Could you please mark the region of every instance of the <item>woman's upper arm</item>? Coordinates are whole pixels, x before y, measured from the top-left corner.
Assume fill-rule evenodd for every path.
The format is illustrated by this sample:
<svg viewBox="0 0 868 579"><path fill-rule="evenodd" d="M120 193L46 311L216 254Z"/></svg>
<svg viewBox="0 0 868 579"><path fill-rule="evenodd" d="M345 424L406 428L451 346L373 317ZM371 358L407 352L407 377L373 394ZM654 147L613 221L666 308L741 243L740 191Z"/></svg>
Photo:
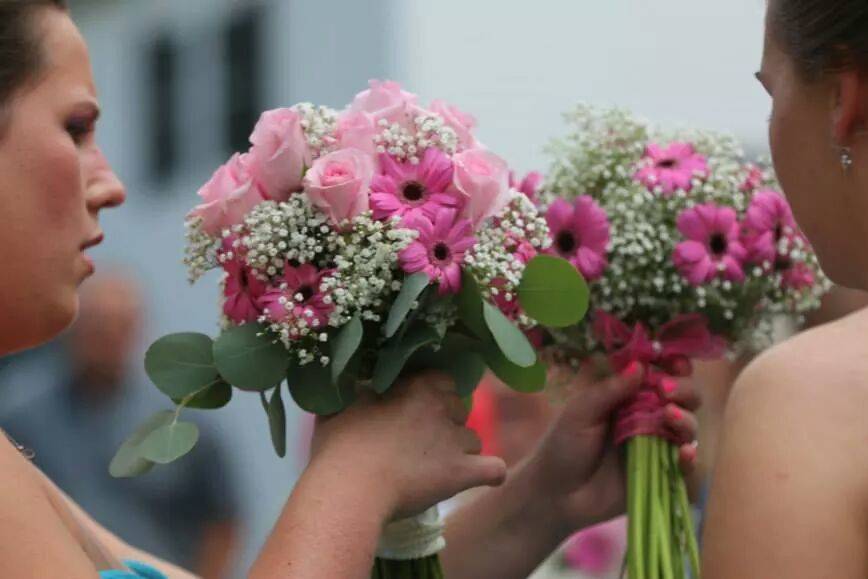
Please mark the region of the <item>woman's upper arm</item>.
<svg viewBox="0 0 868 579"><path fill-rule="evenodd" d="M736 385L726 413L722 445L712 485L703 541L703 566L705 579L829 579L862 579L866 576L868 541L865 523L866 461L868 454L864 412L868 398L847 379L853 375L816 358L816 354L795 349L763 357L743 374Z"/></svg>

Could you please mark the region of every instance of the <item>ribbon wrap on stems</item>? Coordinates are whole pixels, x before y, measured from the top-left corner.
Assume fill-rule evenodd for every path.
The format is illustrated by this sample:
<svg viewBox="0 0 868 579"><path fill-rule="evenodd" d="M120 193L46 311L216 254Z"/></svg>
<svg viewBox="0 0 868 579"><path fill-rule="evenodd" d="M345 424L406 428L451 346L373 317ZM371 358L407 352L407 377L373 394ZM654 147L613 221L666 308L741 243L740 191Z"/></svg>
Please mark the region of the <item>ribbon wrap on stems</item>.
<svg viewBox="0 0 868 579"><path fill-rule="evenodd" d="M390 560L404 561L424 558L438 553L444 549L446 544L443 534L444 525L440 518L439 509L435 506L417 516L392 522L386 526L378 544L377 557Z"/></svg>
<svg viewBox="0 0 868 579"><path fill-rule="evenodd" d="M643 387L636 396L618 411L615 428L615 442L620 444L636 436L645 435L656 436L673 441L671 433L664 427L663 412L667 403L660 393L660 386L665 380L688 376L692 373L692 359L713 359L722 356L725 351L725 341L710 332L706 318L700 314L687 314L678 316L662 326L656 334L652 334L641 322L631 327L608 312L600 310L594 314L594 333L603 346L615 371L619 373L636 361L644 367Z"/></svg>

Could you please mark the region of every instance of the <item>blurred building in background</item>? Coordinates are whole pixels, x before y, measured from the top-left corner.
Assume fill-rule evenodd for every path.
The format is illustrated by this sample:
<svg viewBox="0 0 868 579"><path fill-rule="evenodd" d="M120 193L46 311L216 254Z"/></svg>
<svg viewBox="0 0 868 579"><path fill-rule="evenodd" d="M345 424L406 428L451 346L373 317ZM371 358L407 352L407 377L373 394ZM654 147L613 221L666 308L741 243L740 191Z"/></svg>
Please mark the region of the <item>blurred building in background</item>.
<svg viewBox="0 0 868 579"><path fill-rule="evenodd" d="M653 120L694 124L736 132L751 150L763 151L768 100L752 76L761 59L763 2L759 0L692 0L597 2L494 0L154 0L72 0L74 15L88 41L104 113L98 136L110 161L128 186L129 203L103 217L107 241L95 254L98 265L116 263L131 269L144 281L148 315L143 343L173 330L216 333L216 279L205 279L191 289L181 262L184 215L195 202L195 191L233 151L242 147L261 110L304 100L341 107L372 78L395 78L426 100L443 98L476 115L481 139L521 171L545 168L545 143L561 133L560 114L579 100L626 106ZM214 417L217 433L227 447L242 496L240 519L245 533L238 569L246 568L259 548L298 475L306 438L302 429L290 430L290 456L281 462L273 454L258 398L240 395ZM289 420L301 425L300 413L289 408Z"/></svg>

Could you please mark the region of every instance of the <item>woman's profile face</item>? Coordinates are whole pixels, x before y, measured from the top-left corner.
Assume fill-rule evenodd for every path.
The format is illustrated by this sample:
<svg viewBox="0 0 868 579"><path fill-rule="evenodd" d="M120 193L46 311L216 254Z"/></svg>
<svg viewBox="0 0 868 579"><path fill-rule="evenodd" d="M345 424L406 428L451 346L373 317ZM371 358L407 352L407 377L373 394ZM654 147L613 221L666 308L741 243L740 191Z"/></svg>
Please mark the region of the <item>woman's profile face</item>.
<svg viewBox="0 0 868 579"><path fill-rule="evenodd" d="M94 270L84 250L100 242L102 236L97 218L99 210L124 202L124 189L112 172L95 142L94 131L99 111L87 48L79 32L67 14L56 9L42 9L33 16L34 32L40 42L43 63L40 72L17 92L7 104L0 139L0 199L3 214L0 223L0 243L4 256L4 273L0 288L0 354L36 345L53 337L71 323L78 310L77 288Z"/></svg>
<svg viewBox="0 0 868 579"><path fill-rule="evenodd" d="M767 31L761 69L757 76L772 99L772 111L769 123L769 138L775 170L799 224L813 245L824 270L832 280L842 285L868 289L868 255L863 246L868 234L868 199L852 175L845 171L841 161L842 149L835 139L838 91L835 75L809 80L799 70L796 63L782 47L775 35L774 7L777 0L772 0L766 24Z"/></svg>

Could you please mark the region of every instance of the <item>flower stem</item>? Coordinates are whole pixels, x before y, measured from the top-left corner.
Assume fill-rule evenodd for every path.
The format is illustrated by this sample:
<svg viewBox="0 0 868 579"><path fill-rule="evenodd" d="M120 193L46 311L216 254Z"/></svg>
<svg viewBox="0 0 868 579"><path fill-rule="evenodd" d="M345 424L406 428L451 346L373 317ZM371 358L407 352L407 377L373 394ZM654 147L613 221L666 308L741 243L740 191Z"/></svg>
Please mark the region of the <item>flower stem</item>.
<svg viewBox="0 0 868 579"><path fill-rule="evenodd" d="M679 475L676 479L676 489L684 532L693 579L701 579L699 551L692 518L692 511L688 496L686 485L683 476ZM673 449L673 455L674 459L677 463L677 449Z"/></svg>
<svg viewBox="0 0 868 579"><path fill-rule="evenodd" d="M658 437L647 437L648 453L648 470L647 479L642 483L649 488L647 513L649 523L646 531L648 560L647 579L659 579L660 575L660 547L665 539L661 535L661 514L659 506L659 471L660 467Z"/></svg>

